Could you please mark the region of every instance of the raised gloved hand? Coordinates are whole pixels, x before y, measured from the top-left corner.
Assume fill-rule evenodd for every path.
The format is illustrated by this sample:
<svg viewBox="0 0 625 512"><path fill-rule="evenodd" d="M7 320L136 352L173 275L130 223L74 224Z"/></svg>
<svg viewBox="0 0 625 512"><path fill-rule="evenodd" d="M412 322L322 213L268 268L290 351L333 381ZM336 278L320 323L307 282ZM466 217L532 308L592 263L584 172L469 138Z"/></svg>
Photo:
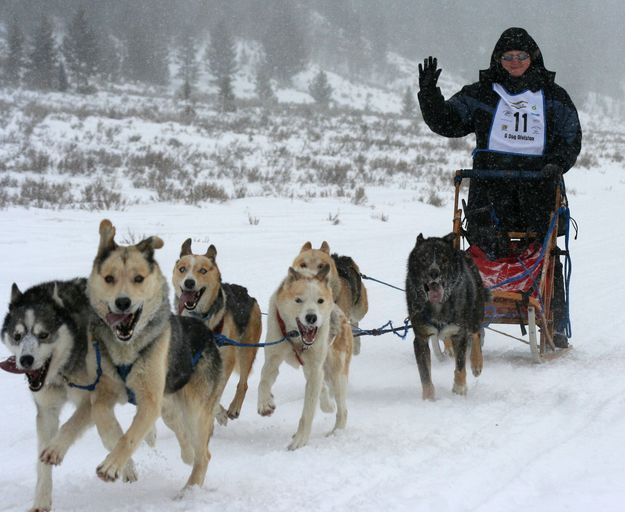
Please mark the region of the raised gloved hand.
<svg viewBox="0 0 625 512"><path fill-rule="evenodd" d="M423 65L419 64L418 68L419 70L419 84L420 90L435 89L439 77L443 69L437 69L437 59L431 56L429 56L426 60L425 58Z"/></svg>
<svg viewBox="0 0 625 512"><path fill-rule="evenodd" d="M542 168L542 172L545 179L550 179L554 181L559 180L563 173L563 169L559 166L555 164L547 164Z"/></svg>

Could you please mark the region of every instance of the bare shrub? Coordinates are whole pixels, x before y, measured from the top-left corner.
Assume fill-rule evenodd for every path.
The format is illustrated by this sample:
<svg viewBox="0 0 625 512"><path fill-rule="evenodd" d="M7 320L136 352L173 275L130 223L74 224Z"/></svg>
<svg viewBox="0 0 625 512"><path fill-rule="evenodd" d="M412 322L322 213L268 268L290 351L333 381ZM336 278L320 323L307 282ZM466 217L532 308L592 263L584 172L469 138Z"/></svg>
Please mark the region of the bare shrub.
<svg viewBox="0 0 625 512"><path fill-rule="evenodd" d="M592 154L587 152L583 152L578 158L576 162L576 166L588 169L595 167L599 165L598 159Z"/></svg>
<svg viewBox="0 0 625 512"><path fill-rule="evenodd" d="M125 209L127 203L123 198L121 193L112 191L113 186L107 186L100 178L94 182L84 187L80 200L82 209L95 210Z"/></svg>
<svg viewBox="0 0 625 512"><path fill-rule="evenodd" d="M19 195L14 197L14 204L25 206L30 206L40 208L46 208L57 209L70 207L74 204L74 199L71 193L71 185L67 183L60 184L47 182L42 179L40 180L26 179L21 185Z"/></svg>
<svg viewBox="0 0 625 512"><path fill-rule="evenodd" d="M331 213L331 211L328 215L328 219L327 219L330 223L334 225L338 225L340 222L339 216L339 212L338 211L334 214Z"/></svg>
<svg viewBox="0 0 625 512"><path fill-rule="evenodd" d="M50 163L50 159L49 155L41 151L30 148L22 154L22 159L17 170L30 171L38 173L43 173L48 170Z"/></svg>
<svg viewBox="0 0 625 512"><path fill-rule="evenodd" d="M354 191L354 194L352 199L352 203L359 205L365 204L367 202L367 198L366 193L364 187L360 186L361 187L357 187Z"/></svg>

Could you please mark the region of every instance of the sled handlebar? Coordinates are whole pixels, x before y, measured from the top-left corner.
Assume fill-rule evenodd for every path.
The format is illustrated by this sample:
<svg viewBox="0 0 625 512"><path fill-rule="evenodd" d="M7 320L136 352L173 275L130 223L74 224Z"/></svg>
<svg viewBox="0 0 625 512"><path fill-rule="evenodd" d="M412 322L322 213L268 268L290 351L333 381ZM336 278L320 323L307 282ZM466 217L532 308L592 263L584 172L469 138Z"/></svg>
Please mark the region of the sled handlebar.
<svg viewBox="0 0 625 512"><path fill-rule="evenodd" d="M554 178L550 175L545 173L541 170L525 170L521 171L517 170L487 170L465 169L456 170L454 181L457 184L466 178L473 178L489 180L528 181L537 181Z"/></svg>

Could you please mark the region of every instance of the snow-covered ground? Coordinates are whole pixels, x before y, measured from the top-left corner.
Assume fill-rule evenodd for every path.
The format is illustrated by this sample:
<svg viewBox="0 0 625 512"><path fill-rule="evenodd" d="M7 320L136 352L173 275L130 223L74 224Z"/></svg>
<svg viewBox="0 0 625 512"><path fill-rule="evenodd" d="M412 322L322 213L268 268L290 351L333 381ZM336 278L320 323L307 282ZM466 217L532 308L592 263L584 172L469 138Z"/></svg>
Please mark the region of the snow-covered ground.
<svg viewBox="0 0 625 512"><path fill-rule="evenodd" d="M135 455L140 480L133 484L104 484L94 472L106 453L93 429L70 450L62 465L54 470L54 504L56 510L91 511L340 511L588 511L623 511L625 463L625 295L623 291L622 256L625 240L621 223L625 198L625 173L616 163L591 170L574 168L567 177L573 214L580 226L579 239L571 242L573 258L572 299L573 349L559 359L540 365L532 364L528 347L487 330L484 371L478 379L468 376L469 392L466 398L452 394L453 362L433 360L433 379L439 398L434 402L423 402L410 336L404 341L391 334L362 338L362 353L352 360L348 399L349 416L346 431L327 438L334 416L317 412L309 445L293 453L285 450L302 410L304 379L302 372L283 366L274 389L278 410L268 419L256 414L257 384L264 355L259 352L241 417L226 427L216 427L210 446L213 454L205 487L174 501L190 470L179 459L175 438L159 419L157 447L140 446ZM108 216L117 227L119 241L157 234L166 242L156 257L169 277L183 239L193 237L197 251L215 243L224 281L245 284L266 312L268 299L305 240L317 246L326 239L334 252L351 255L366 275L403 287L407 256L419 231L428 236L445 234L451 230L451 207L438 208L414 200L414 190L366 188L369 207L333 199L296 200L251 197L198 207L161 203L135 205L122 212L57 211L15 208L0 211L0 293L0 311L6 311L12 281L25 288L48 279L88 275L96 249L98 222ZM0 398L3 404L0 452L0 510L25 510L30 506L34 489L36 456L35 409L23 378L5 373L0 376ZM368 280L370 310L360 327L377 328L389 320L400 325L406 315L404 293ZM135 410L130 404L116 410L127 427ZM233 385L227 386L225 402L232 397ZM2 345L0 358L9 355Z"/></svg>

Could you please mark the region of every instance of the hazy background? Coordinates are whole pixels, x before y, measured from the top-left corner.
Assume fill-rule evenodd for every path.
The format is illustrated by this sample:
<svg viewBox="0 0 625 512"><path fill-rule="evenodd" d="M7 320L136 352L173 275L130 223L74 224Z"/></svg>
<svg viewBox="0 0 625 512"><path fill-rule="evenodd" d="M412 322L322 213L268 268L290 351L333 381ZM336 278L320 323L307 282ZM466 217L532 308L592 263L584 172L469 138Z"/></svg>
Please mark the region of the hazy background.
<svg viewBox="0 0 625 512"><path fill-rule="evenodd" d="M336 72L349 72L350 77L381 81L392 76L392 68L379 66L387 50L395 51L411 59L419 60L429 55L436 55L444 71L458 75L468 82L477 80L477 70L488 66L490 53L501 32L512 25L526 28L543 50L546 67L557 72L557 81L580 103L590 91L621 98L625 90L625 38L623 34L625 3L621 0L607 0L592 3L585 0L514 1L502 0L457 1L451 0L308 0L131 0L0 0L0 30L5 30L14 19L28 36L35 29L42 15L51 16L60 31L81 5L86 9L90 22L100 34L124 39L141 31L165 47L181 32L190 33L201 41L219 20L225 20L233 37L261 41L269 37L279 40L284 35L284 45ZM290 31L282 33L278 19L294 19L300 38L294 45Z"/></svg>

